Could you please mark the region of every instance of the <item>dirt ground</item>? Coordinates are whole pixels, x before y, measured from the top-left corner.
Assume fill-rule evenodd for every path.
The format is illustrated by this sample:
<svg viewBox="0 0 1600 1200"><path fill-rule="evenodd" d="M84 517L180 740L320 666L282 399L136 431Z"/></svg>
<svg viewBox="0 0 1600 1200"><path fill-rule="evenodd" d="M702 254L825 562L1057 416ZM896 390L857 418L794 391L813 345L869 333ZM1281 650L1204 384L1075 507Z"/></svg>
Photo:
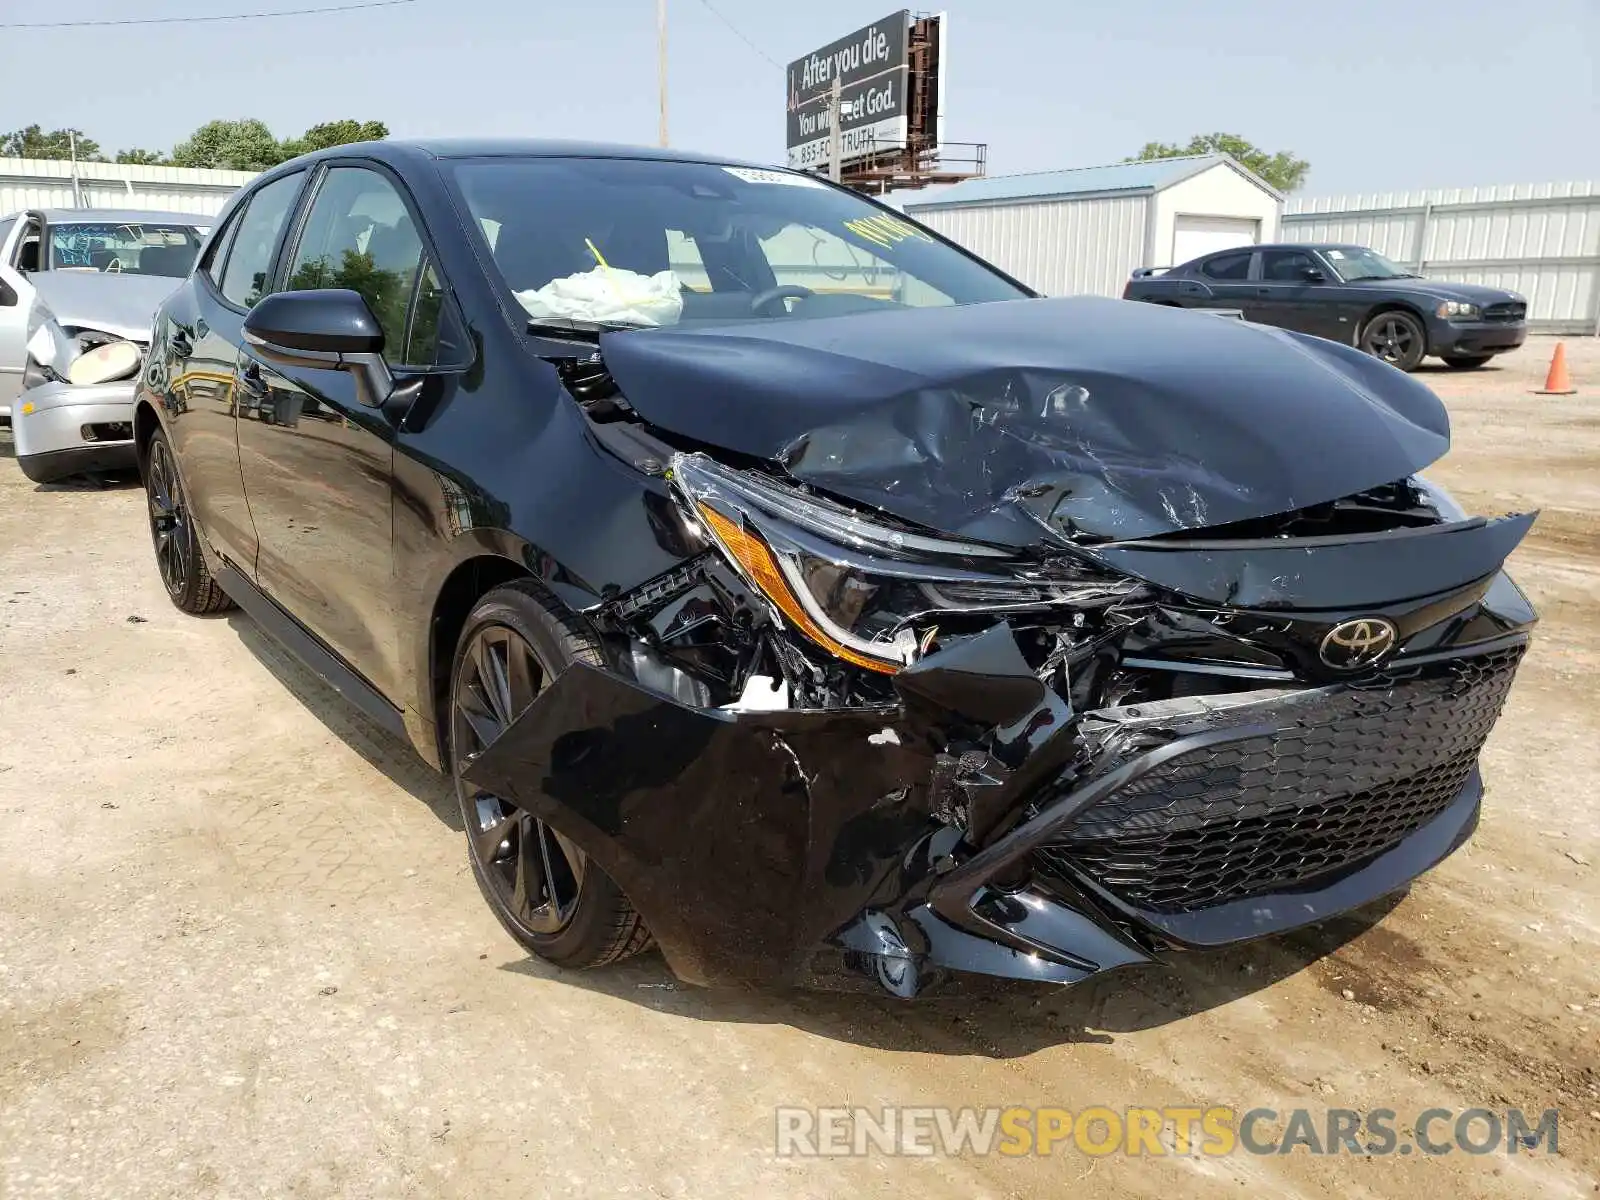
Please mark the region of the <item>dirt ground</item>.
<svg viewBox="0 0 1600 1200"><path fill-rule="evenodd" d="M1600 344L1568 339L1579 396L1535 397L1553 343L1540 339L1481 373L1424 372L1454 414L1456 447L1434 474L1477 512L1544 509L1514 568L1544 619L1484 760L1489 795L1476 839L1394 904L1327 929L1059 992L980 987L908 1006L869 997L716 994L678 987L655 956L586 976L531 963L499 929L470 878L458 818L441 780L292 661L241 615L198 621L172 609L157 579L137 487L36 487L0 461L0 1197L271 1196L1033 1197L1054 1196L1595 1196L1600 1161L1600 577ZM1424 1108L1560 1109L1560 1152L1435 1157L1145 1156L777 1158L773 1148L777 1105L968 1105L1394 1109L1401 1133Z"/></svg>

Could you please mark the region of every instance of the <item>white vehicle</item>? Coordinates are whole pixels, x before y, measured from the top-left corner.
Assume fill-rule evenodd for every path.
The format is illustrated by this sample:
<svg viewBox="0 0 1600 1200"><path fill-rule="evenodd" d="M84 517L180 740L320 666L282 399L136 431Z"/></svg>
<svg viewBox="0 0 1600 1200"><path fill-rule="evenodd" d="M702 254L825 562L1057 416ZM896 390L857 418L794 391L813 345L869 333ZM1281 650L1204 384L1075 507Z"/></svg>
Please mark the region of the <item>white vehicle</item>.
<svg viewBox="0 0 1600 1200"><path fill-rule="evenodd" d="M32 210L0 220L0 424L12 424L19 464L27 476L40 482L81 471L106 470L134 465L130 427L134 381L147 346L154 309L188 273L211 225L210 217L153 210ZM130 367L127 353L100 354L115 366L111 373L72 369L74 360L97 348L131 341L139 352Z"/></svg>

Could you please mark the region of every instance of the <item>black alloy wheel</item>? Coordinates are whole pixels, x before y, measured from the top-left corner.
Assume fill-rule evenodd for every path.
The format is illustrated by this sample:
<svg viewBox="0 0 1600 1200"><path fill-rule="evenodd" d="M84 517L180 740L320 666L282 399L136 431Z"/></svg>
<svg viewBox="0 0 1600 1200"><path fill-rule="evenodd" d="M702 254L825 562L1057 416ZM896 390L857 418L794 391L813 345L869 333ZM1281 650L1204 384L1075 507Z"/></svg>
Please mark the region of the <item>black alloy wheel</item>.
<svg viewBox="0 0 1600 1200"><path fill-rule="evenodd" d="M1426 335L1420 323L1408 313L1397 311L1387 311L1374 316L1362 332L1361 348L1366 352L1405 372L1414 370L1426 353Z"/></svg>
<svg viewBox="0 0 1600 1200"><path fill-rule="evenodd" d="M180 610L196 615L219 612L232 607L232 601L213 578L201 550L196 529L170 445L164 433L157 430L147 448L144 472L150 530L160 576L172 601Z"/></svg>
<svg viewBox="0 0 1600 1200"><path fill-rule="evenodd" d="M1441 357L1446 366L1455 370L1468 370L1480 368L1486 364L1492 359L1492 355L1455 356L1447 355Z"/></svg>
<svg viewBox="0 0 1600 1200"><path fill-rule="evenodd" d="M463 812L475 857L492 882L508 915L531 934L553 935L566 928L575 913L587 858L578 848L539 819L506 800L475 790L463 799ZM455 687L454 714L458 726L457 745L466 749L467 761L492 744L532 703L545 677L530 648L515 631L501 625L482 628L470 643Z"/></svg>
<svg viewBox="0 0 1600 1200"><path fill-rule="evenodd" d="M629 956L649 945L649 933L615 884L574 841L513 800L492 794L465 781L462 773L526 711L562 667L579 660L600 662L599 648L574 619L555 616L530 583L496 588L474 609L458 647L451 684L450 743L454 782L468 838L469 859L483 895L506 929L530 952L558 965L577 968L597 966Z"/></svg>

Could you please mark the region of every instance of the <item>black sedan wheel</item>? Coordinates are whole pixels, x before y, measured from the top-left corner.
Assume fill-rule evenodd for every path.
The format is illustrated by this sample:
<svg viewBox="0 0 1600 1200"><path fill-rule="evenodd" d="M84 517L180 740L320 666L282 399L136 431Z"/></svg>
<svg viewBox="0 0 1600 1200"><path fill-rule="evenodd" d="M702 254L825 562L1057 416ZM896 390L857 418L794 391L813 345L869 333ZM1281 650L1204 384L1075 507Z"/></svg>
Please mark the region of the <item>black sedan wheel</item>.
<svg viewBox="0 0 1600 1200"><path fill-rule="evenodd" d="M198 535L170 444L163 432L157 430L148 445L143 465L150 529L159 571L170 598L179 609L197 615L219 612L232 607L232 601L212 577L199 545Z"/></svg>
<svg viewBox="0 0 1600 1200"><path fill-rule="evenodd" d="M641 921L613 881L574 842L512 799L493 795L466 782L461 773L520 717L561 669L576 661L603 662L598 646L575 619L558 617L534 584L516 583L492 591L475 608L460 639L452 677L450 742L455 786L468 838L469 859L482 893L506 929L532 953L557 965L579 969L603 965L643 950L651 940Z"/></svg>
<svg viewBox="0 0 1600 1200"><path fill-rule="evenodd" d="M1419 321L1407 312L1389 311L1375 315L1362 332L1361 349L1405 372L1414 371L1426 353L1427 345L1425 332Z"/></svg>
<svg viewBox="0 0 1600 1200"><path fill-rule="evenodd" d="M1442 360L1447 367L1458 370L1468 370L1482 367L1492 359L1493 355L1469 356L1448 356L1443 356Z"/></svg>

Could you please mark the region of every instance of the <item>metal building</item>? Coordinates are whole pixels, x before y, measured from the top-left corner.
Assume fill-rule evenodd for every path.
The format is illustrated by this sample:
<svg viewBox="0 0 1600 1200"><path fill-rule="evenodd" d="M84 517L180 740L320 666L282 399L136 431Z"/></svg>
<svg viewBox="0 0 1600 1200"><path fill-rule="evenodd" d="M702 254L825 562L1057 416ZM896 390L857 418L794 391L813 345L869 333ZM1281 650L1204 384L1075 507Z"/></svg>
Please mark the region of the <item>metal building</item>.
<svg viewBox="0 0 1600 1200"><path fill-rule="evenodd" d="M905 201L905 212L997 265L1035 289L1051 296L1083 293L1119 296L1134 267L1175 265L1212 250L1277 240L1282 195L1227 155L1205 155L970 180L938 194Z"/></svg>
<svg viewBox="0 0 1600 1200"><path fill-rule="evenodd" d="M93 162L0 158L0 216L35 208L133 208L200 214L217 214L235 191L255 177L249 172Z"/></svg>

